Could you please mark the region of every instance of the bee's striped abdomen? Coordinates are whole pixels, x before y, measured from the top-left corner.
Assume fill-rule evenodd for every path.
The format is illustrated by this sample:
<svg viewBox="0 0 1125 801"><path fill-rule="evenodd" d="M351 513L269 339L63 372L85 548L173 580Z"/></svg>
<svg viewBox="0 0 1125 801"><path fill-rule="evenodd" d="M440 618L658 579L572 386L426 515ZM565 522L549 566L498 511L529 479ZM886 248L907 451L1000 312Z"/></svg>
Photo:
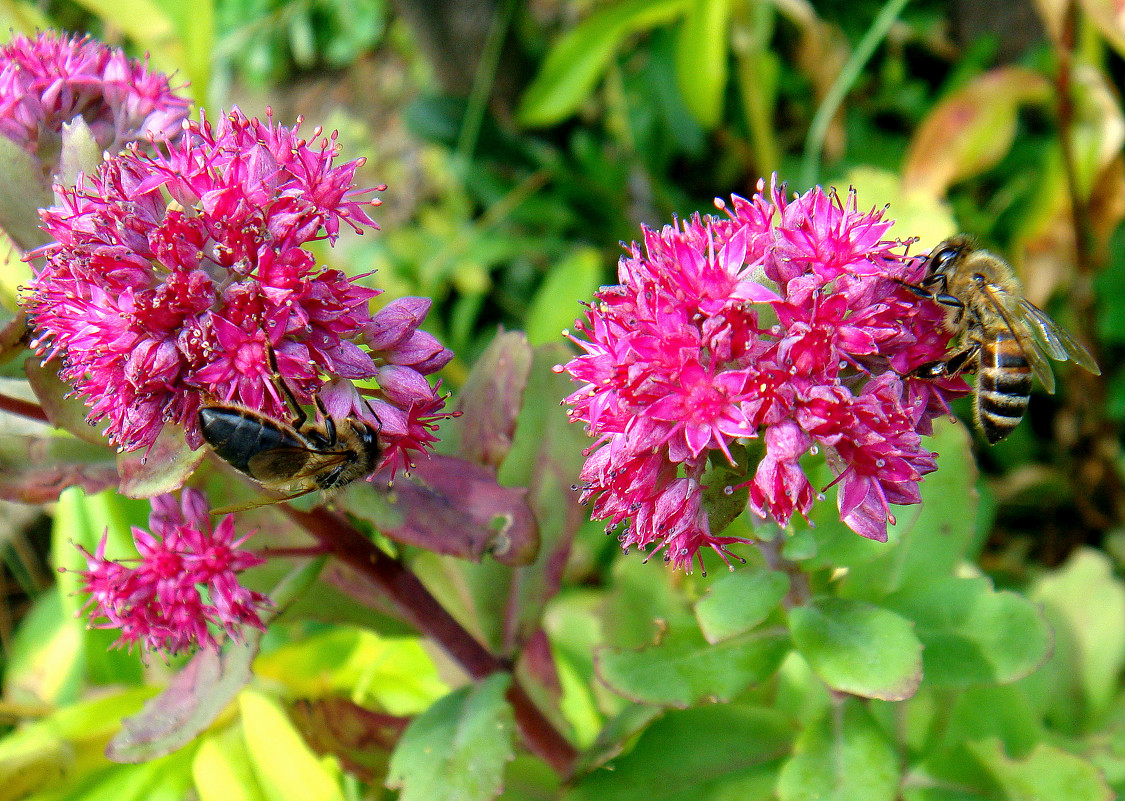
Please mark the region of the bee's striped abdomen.
<svg viewBox="0 0 1125 801"><path fill-rule="evenodd" d="M981 344L976 390L975 410L979 426L990 444L994 444L1007 436L1019 423L1027 410L1032 386L1031 370L1020 344L1009 332L1005 331L997 334L996 338Z"/></svg>

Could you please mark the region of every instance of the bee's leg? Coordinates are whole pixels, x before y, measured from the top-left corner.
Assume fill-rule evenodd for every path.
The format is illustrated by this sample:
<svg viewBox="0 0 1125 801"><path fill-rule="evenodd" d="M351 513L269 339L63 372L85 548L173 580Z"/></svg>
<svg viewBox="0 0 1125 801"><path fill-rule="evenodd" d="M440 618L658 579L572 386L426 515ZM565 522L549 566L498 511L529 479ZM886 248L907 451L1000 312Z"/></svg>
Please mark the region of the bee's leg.
<svg viewBox="0 0 1125 801"><path fill-rule="evenodd" d="M941 276L937 283L941 284L937 292L931 290L924 285L920 286L904 282L897 282L902 286L914 294L920 297L931 300L942 305L964 310L964 303L956 297L951 295L946 292L946 285L945 277Z"/></svg>
<svg viewBox="0 0 1125 801"><path fill-rule="evenodd" d="M307 414L297 401L281 375L277 362L275 353L272 347L267 347L269 363L272 373L271 377L274 383L282 392L293 416L292 424L295 429L300 430L307 420Z"/></svg>
<svg viewBox="0 0 1125 801"><path fill-rule="evenodd" d="M317 408L323 420L327 436L324 446L329 448L334 447L338 444L338 438L336 426L334 419L329 414L323 401L318 394L314 400Z"/></svg>
<svg viewBox="0 0 1125 801"><path fill-rule="evenodd" d="M975 342L947 359L934 361L922 364L910 371L906 376L930 380L956 376L964 372L973 372L976 368L979 356L980 344Z"/></svg>

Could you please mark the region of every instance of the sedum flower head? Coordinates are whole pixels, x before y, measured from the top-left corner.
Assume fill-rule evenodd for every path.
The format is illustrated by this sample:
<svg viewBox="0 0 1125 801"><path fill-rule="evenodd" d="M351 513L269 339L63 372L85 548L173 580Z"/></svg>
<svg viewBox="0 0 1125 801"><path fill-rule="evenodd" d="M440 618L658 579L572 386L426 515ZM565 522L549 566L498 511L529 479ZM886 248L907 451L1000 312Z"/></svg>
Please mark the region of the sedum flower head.
<svg viewBox="0 0 1125 801"><path fill-rule="evenodd" d="M258 611L269 605L268 597L239 585L238 574L265 561L260 557L239 547L247 537L235 539L233 517L229 515L212 528L209 506L199 490L184 489L179 504L171 494L153 498L148 531L135 527L131 530L139 557L132 566L105 557L108 531L92 554L79 546L87 562L87 570L78 572L83 580L82 591L90 595L86 605L95 627L119 629L121 633L114 645L173 654L196 648L218 648L217 632L223 632L238 642L242 627L265 628Z"/></svg>
<svg viewBox="0 0 1125 801"><path fill-rule="evenodd" d="M88 400L91 421L107 420L106 435L124 451L151 446L165 423L182 424L192 447L201 445L196 412L207 400L243 405L283 419L290 414L269 362L273 351L281 379L301 403L309 403L326 384L379 377L382 366L407 351L408 368L419 376L442 366L452 354L416 329L429 305L392 325L397 336L364 348L380 318L370 316L369 301L378 294L337 270L319 265L304 245L321 238L334 242L344 224L359 232L375 225L367 210L378 203L353 187L359 160L337 165L335 138L315 129L306 141L294 128L248 118L235 109L217 122L186 123L181 138L152 154L133 147L104 163L86 185L63 191L61 204L43 213L44 226L56 241L36 254L45 258L23 301L38 334L35 345L41 354L63 356L60 376ZM427 445L403 430L388 430L387 460ZM365 402L355 406L377 429L383 425ZM440 397L428 387L419 403L442 405Z"/></svg>
<svg viewBox="0 0 1125 801"><path fill-rule="evenodd" d="M725 217L700 216L659 230L643 229L643 247L635 242L619 263L619 285L603 288L577 328L576 342L585 352L562 367L582 386L567 399L572 420L583 422L595 441L581 474L583 502L592 502L594 517L609 520L608 532L626 524L618 539L627 547L664 549L665 559L687 570L705 546L726 557L733 539L711 530L704 500L707 467L720 462L747 469L748 508L785 526L795 513L806 516L821 492L810 483L800 460L823 449L837 477L840 518L860 535L882 541L893 518L889 505L919 502L918 481L937 466L921 442L935 416L948 412L944 397L968 390L960 379L929 382L903 377L910 369L945 356L949 339L936 304L923 304L899 283L919 280L923 264L906 257L903 243L886 239L891 224L879 211L859 212L853 192L845 200L817 188L788 202L779 187L761 185L752 200L734 197ZM738 463L756 440L757 464Z"/></svg>
<svg viewBox="0 0 1125 801"><path fill-rule="evenodd" d="M44 164L55 165L60 146L62 126L81 115L101 148L115 153L128 142L145 140L151 136L162 138L177 134L188 113L189 100L174 93L165 74L149 71L147 62L127 58L123 52L86 37L66 36L49 30L31 38L16 34L0 50L0 133L41 159Z"/></svg>

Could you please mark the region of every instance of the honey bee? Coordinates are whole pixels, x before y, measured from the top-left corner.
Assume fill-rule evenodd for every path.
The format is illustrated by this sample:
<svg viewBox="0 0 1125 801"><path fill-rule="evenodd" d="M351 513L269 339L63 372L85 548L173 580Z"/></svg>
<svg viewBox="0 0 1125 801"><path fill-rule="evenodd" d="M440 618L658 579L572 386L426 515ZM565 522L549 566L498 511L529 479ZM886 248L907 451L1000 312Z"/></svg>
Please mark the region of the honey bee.
<svg viewBox="0 0 1125 801"><path fill-rule="evenodd" d="M1031 395L1032 373L1049 393L1054 393L1055 381L1047 357L1059 361L1073 361L1097 376L1101 371L1088 350L1032 303L1022 297L1021 287L1010 266L997 256L975 247L967 236L955 236L938 245L928 257L925 275L919 286L904 284L914 293L947 307L946 328L959 336L961 349L949 358L924 364L914 369L909 375L930 379L949 377L976 370L974 415L977 426L991 445L1010 435L1024 415Z"/></svg>
<svg viewBox="0 0 1125 801"><path fill-rule="evenodd" d="M377 465L381 451L378 440L378 431L364 420L351 416L337 420L330 416L319 396L315 400L322 422L307 422L308 417L279 376L271 353L275 377L293 414L291 423L278 420L251 409L234 405L215 404L202 406L198 416L202 437L220 458L267 489L286 494L278 501L290 500L318 490L332 491L371 474ZM226 511L250 507L233 507Z"/></svg>

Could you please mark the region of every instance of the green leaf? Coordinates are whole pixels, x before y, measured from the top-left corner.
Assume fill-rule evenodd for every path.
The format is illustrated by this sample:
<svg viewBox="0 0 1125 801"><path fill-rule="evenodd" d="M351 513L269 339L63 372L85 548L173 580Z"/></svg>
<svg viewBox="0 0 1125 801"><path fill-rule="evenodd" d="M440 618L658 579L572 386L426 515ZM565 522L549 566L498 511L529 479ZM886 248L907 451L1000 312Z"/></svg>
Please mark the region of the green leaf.
<svg viewBox="0 0 1125 801"><path fill-rule="evenodd" d="M532 301L526 317L527 337L531 345L538 346L556 342L561 338L563 330L570 328L581 310L578 302L591 298L599 285L603 267L601 252L591 247L579 247L562 257L552 268Z"/></svg>
<svg viewBox="0 0 1125 801"><path fill-rule="evenodd" d="M1028 675L1042 665L1050 656L1053 639L1051 630L1036 605L1016 593L995 591L987 578L962 579L952 577L905 589L884 600L886 607L914 621L917 635L925 648L923 659L926 683L938 686L964 686L975 683L1007 683Z"/></svg>
<svg viewBox="0 0 1125 801"><path fill-rule="evenodd" d="M267 801L250 768L250 757L244 742L238 735L237 729L226 729L202 740L192 761L192 772L195 788L201 801Z"/></svg>
<svg viewBox="0 0 1125 801"><path fill-rule="evenodd" d="M1000 741L993 738L985 742L969 744L968 748L991 773L1003 789L1003 798L1018 801L1030 800L1039 801L1111 801L1117 796L1106 783L1097 767L1088 761L1052 745L1041 743L1024 759L1012 759L1007 756Z"/></svg>
<svg viewBox="0 0 1125 801"><path fill-rule="evenodd" d="M1032 590L1032 597L1044 605L1050 619L1056 622L1056 627L1065 629L1065 636L1076 652L1077 676L1088 714L1096 717L1109 710L1119 690L1119 676L1125 664L1125 584L1114 575L1112 564L1104 553L1090 548L1083 548L1072 555L1062 568L1041 579Z"/></svg>
<svg viewBox="0 0 1125 801"><path fill-rule="evenodd" d="M614 5L597 11L563 37L549 52L539 73L524 94L517 112L517 119L521 124L534 127L552 125L571 115L587 97L604 72L615 51L628 35L663 24L683 13L691 0L623 0Z"/></svg>
<svg viewBox="0 0 1125 801"><path fill-rule="evenodd" d="M788 576L781 572L764 569L744 569L713 582L707 595L696 604L695 610L702 632L709 643L716 643L749 631L759 625L778 605L789 589L790 583Z"/></svg>
<svg viewBox="0 0 1125 801"><path fill-rule="evenodd" d="M938 470L926 476L920 484L922 504L895 508L897 522L890 527L888 543L884 545L866 540L830 520L818 525L814 532L821 548L815 566L827 568L846 566L849 570L842 583L841 594L874 601L902 588L919 585L951 574L971 550L977 530L978 495L975 486L977 475L968 429L964 425L935 420L935 435L926 444L938 454Z"/></svg>
<svg viewBox="0 0 1125 801"><path fill-rule="evenodd" d="M285 644L258 657L253 666L255 676L276 681L296 696L320 697L335 694L345 695L360 703L372 702L377 707L397 715L415 714L424 710L449 691L441 681L432 659L418 639L405 637L385 638L365 629L340 626Z"/></svg>
<svg viewBox="0 0 1125 801"><path fill-rule="evenodd" d="M0 225L21 250L26 250L46 244L52 238L39 228L40 220L38 210L52 205L53 200L50 188L36 159L30 154L7 137L0 137Z"/></svg>
<svg viewBox="0 0 1125 801"><path fill-rule="evenodd" d="M344 797L336 777L330 773L301 737L279 703L274 699L255 691L245 690L239 696L243 731L257 781L267 797L276 801L343 801Z"/></svg>
<svg viewBox="0 0 1125 801"><path fill-rule="evenodd" d="M595 665L599 678L615 692L634 701L683 708L709 700L728 701L752 685L763 681L775 673L790 648L789 638L782 632L774 630L745 634L714 645L708 644L697 630L689 630L667 635L660 643L636 651L602 648L595 653Z"/></svg>
<svg viewBox="0 0 1125 801"><path fill-rule="evenodd" d="M891 611L860 601L822 596L814 599L806 606L790 610L790 622L794 644L816 673L833 689L866 697L887 700L903 700L913 695L922 679L922 647L909 621Z"/></svg>
<svg viewBox="0 0 1125 801"><path fill-rule="evenodd" d="M154 443L148 449L118 454L117 465L121 478L119 491L128 498L150 498L175 491L181 487L202 461L205 455L204 448L193 449L187 444L185 431L181 425L169 423L164 425Z"/></svg>
<svg viewBox="0 0 1125 801"><path fill-rule="evenodd" d="M779 801L811 801L823 799L834 801L892 801L896 798L899 785L898 755L893 744L873 719L862 702L850 699L832 709L831 714L806 728L796 742L793 756L784 764L777 787Z"/></svg>
<svg viewBox="0 0 1125 801"><path fill-rule="evenodd" d="M505 696L510 680L506 674L494 674L476 686L464 688L448 695L415 719L403 734L392 757L386 783L389 788L401 790L399 801L474 801L495 798L502 789L504 766L514 758L512 740L514 720Z"/></svg>
<svg viewBox="0 0 1125 801"><path fill-rule="evenodd" d="M792 731L790 720L774 710L725 705L714 705L688 710L670 712L647 729L625 755L611 762L608 770L600 770L580 778L564 797L564 801L697 801L701 799L770 799L781 756L788 752Z"/></svg>
<svg viewBox="0 0 1125 801"><path fill-rule="evenodd" d="M728 75L728 55L731 0L694 0L679 31L676 50L676 73L677 83L686 106L698 122L708 128L714 128L721 120L723 101Z"/></svg>

